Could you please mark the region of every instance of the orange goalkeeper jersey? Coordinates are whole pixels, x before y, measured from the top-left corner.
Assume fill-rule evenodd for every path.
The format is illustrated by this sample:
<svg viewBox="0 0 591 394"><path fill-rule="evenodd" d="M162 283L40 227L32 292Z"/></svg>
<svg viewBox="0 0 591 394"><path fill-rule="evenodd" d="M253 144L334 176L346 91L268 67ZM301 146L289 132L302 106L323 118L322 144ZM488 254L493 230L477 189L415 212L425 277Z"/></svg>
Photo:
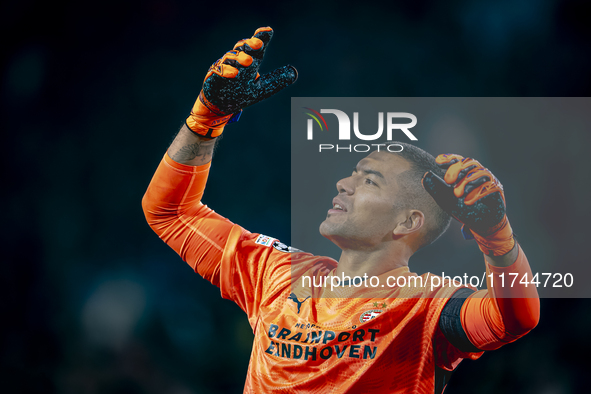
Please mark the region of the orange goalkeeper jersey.
<svg viewBox="0 0 591 394"><path fill-rule="evenodd" d="M483 353L475 348L473 352L460 351L445 338L438 325L442 309L458 287L440 286L432 288L427 274L418 276L403 266L379 276L381 283L386 283L386 277L404 277L406 286L371 287L364 283L358 286L342 286L331 290L330 286L317 286L319 281L332 275L337 265L335 260L295 250L270 237L249 232L200 203L210 165L195 167L178 164L165 155L144 197L144 211L152 229L197 272L219 288L222 296L237 303L246 313L254 333L254 340L244 393L367 393L433 393L436 387L435 372L437 367L450 371L464 358L476 359Z"/></svg>

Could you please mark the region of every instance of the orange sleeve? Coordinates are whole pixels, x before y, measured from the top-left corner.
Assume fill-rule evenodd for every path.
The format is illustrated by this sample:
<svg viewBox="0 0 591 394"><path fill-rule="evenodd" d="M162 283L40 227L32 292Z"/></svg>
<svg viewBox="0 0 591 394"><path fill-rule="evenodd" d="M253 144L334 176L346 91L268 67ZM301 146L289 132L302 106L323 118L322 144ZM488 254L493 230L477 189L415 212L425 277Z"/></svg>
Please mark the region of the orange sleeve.
<svg viewBox="0 0 591 394"><path fill-rule="evenodd" d="M532 284L527 285L519 283L524 276L531 282L532 278L532 272L526 257L519 244L517 261L508 267L495 267L487 264L487 280L488 290L482 290L474 293L468 297L462 306L460 314L462 327L471 343L477 348L483 350L494 350L523 336L533 329L538 324L540 313L540 304L536 286ZM513 282L516 273L518 278ZM488 276L492 273L492 278Z"/></svg>
<svg viewBox="0 0 591 394"><path fill-rule="evenodd" d="M279 276L286 276L289 285L289 260L287 255L276 251L269 242L259 242L260 235L251 233L216 213L201 202L211 163L200 166L189 166L177 163L166 154L159 165L143 198L142 205L147 222L160 238L170 246L186 262L198 273L213 284L220 287L222 297L233 300L247 313L252 325L255 321L258 311L258 305L263 295L263 283L271 283ZM273 269L268 269L270 264L274 265ZM270 284L267 290L273 290Z"/></svg>

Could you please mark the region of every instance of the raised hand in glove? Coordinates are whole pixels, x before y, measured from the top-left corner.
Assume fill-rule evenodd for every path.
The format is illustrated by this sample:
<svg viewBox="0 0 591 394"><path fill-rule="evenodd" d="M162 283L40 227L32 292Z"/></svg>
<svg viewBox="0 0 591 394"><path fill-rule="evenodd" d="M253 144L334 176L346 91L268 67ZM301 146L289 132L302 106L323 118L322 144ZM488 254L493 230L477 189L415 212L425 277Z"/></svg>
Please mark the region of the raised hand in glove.
<svg viewBox="0 0 591 394"><path fill-rule="evenodd" d="M275 94L296 81L297 77L297 71L293 66L287 65L261 76L258 72L266 50L273 35L273 30L269 27L263 27L256 30L252 38L239 40L232 50L228 52L211 66L204 80L202 89L189 117L186 121L188 127L194 132L206 138L215 138L221 134L225 125L238 119L243 108L250 106Z"/></svg>
<svg viewBox="0 0 591 394"><path fill-rule="evenodd" d="M492 173L481 165L478 161L455 154L444 154L437 156L436 161L446 172L443 180L430 171L425 174L422 180L423 186L430 194L441 208L463 224L462 230L464 234L471 233L476 240L482 252L490 256L501 256L512 250L515 244L511 227L506 215L506 207L503 189L502 185Z"/></svg>

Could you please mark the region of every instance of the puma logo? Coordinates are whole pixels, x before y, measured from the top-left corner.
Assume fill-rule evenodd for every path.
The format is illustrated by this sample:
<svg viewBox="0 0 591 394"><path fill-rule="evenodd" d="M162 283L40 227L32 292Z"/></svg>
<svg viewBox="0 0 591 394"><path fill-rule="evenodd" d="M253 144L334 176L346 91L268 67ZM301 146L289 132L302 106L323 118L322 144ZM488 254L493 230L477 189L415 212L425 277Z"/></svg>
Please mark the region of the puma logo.
<svg viewBox="0 0 591 394"><path fill-rule="evenodd" d="M298 308L297 313L298 315L300 312L301 304L307 300L311 296L306 297L303 301L299 301L295 293L291 293L288 298L288 299L293 301L297 304Z"/></svg>

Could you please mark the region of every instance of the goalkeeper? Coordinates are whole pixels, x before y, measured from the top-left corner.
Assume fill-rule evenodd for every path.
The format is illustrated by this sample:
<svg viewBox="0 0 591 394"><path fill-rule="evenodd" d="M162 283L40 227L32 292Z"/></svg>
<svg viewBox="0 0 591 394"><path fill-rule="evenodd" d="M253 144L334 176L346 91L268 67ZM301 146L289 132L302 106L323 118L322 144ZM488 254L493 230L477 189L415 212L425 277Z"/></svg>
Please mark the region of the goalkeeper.
<svg viewBox="0 0 591 394"><path fill-rule="evenodd" d="M209 69L194 107L158 167L142 202L149 226L197 272L219 288L222 296L237 303L247 316L255 336L244 392L248 393L297 392L326 393L442 393L451 373L464 358L477 359L484 351L494 350L523 336L538 324L539 300L535 286L516 283L513 287L503 286L499 275L533 278L526 256L515 240L505 212L504 189L492 173L475 160L456 155L441 155L436 158L407 143L401 153L373 152L360 161L352 174L336 183L338 193L320 228L321 234L343 249L339 261L293 249L269 236L249 232L201 203L216 142L227 124L237 120L242 109L271 96L296 81L297 71L287 65L263 76L257 73L274 31L267 27L258 29L252 38L241 40ZM484 256L489 289L478 291L449 283L431 289L429 280L409 284L419 277L408 269L409 258L418 250L436 240L449 226L450 215L464 224L463 233L475 239ZM335 289L306 285L303 278L344 277L377 276L383 284L388 276L409 279L404 287L369 287L360 283L344 283Z"/></svg>

